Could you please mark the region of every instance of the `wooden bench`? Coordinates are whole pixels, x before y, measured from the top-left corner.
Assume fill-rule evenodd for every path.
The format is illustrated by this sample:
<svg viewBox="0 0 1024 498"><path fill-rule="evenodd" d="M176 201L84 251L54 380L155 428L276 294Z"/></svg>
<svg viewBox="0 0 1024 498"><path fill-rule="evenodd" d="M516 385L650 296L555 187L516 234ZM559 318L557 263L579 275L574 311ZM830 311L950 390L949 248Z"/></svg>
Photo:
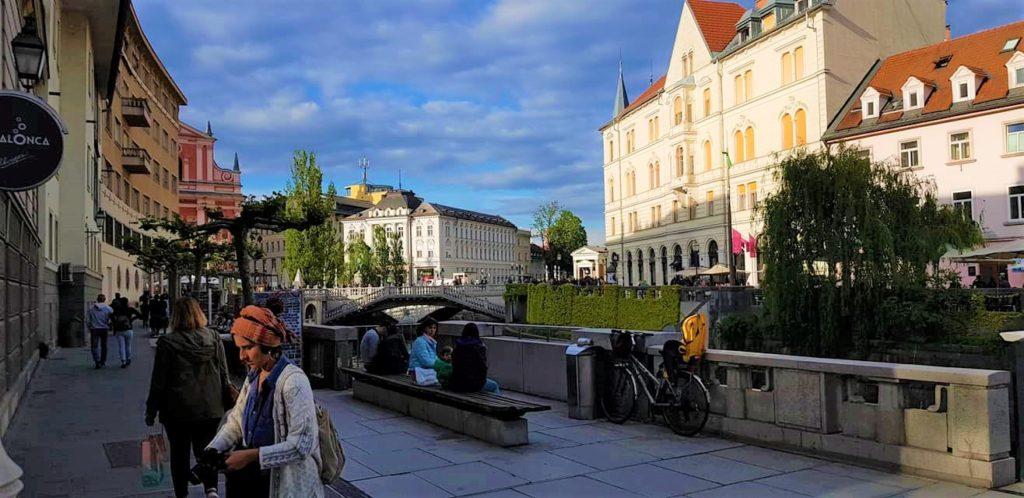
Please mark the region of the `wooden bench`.
<svg viewBox="0 0 1024 498"><path fill-rule="evenodd" d="M347 367L341 369L352 378L353 396L357 399L390 409L476 438L503 447L529 444L527 419L523 418L524 413L549 410L550 406L536 404L490 393L460 393L444 390L439 387L417 386L408 375L378 375L368 373L360 369Z"/></svg>

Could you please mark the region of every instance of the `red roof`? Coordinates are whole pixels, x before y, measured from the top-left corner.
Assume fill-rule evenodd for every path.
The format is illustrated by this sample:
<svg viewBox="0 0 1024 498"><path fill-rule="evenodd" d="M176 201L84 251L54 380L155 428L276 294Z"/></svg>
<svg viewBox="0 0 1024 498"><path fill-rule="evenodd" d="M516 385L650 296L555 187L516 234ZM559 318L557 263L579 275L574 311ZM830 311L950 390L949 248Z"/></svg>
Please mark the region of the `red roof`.
<svg viewBox="0 0 1024 498"><path fill-rule="evenodd" d="M666 79L666 75L663 75L649 87L624 109L620 115L623 116L653 99L664 89Z"/></svg>
<svg viewBox="0 0 1024 498"><path fill-rule="evenodd" d="M1009 83L1005 63L1018 51L1024 51L1024 43L1010 51L1002 51L1004 44L1012 38L1024 38L1024 20L999 27L894 55L883 61L876 73L861 91L869 86L879 90L886 89L897 95L901 95L901 88L911 76L936 87L922 110L923 115L949 110L952 105L952 92L950 78L962 65L984 77L972 104L979 104L1007 98ZM859 97L857 93L855 104L837 127L837 131L850 130L861 126ZM935 61L948 56L952 57L944 67L936 68Z"/></svg>
<svg viewBox="0 0 1024 498"><path fill-rule="evenodd" d="M704 38L711 52L719 52L723 51L736 34L736 24L746 11L744 7L738 4L729 2L719 2L707 0L687 0Z"/></svg>

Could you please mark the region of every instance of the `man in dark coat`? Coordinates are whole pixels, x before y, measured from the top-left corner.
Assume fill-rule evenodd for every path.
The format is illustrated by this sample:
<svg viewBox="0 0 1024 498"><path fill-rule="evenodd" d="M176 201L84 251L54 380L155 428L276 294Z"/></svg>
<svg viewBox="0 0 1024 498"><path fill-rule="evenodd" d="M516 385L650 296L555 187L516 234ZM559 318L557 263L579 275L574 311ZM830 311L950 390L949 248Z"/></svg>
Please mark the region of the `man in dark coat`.
<svg viewBox="0 0 1024 498"><path fill-rule="evenodd" d="M394 325L387 325L384 327L385 337L378 343L376 353L366 366L367 372L380 375L394 375L407 373L409 361L409 353L402 335Z"/></svg>

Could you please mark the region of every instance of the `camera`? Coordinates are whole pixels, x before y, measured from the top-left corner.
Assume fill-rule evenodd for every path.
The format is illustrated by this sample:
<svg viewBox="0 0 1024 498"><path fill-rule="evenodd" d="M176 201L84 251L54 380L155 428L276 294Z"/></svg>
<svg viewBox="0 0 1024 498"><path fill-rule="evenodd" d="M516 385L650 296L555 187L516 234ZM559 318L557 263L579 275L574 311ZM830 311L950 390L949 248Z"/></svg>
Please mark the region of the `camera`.
<svg viewBox="0 0 1024 498"><path fill-rule="evenodd" d="M189 482L194 485L202 482L204 477L215 475L219 472L226 469L226 462L227 454L219 452L212 448L206 448L197 458L197 464L192 467L189 476Z"/></svg>

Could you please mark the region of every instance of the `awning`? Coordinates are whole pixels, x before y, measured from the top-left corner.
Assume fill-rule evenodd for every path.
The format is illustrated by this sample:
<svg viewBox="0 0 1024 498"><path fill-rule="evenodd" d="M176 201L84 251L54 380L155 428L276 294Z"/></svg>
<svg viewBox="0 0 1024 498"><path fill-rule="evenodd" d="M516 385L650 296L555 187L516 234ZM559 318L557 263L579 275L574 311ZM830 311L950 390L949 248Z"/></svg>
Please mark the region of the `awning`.
<svg viewBox="0 0 1024 498"><path fill-rule="evenodd" d="M943 255L943 259L947 259L961 263L1012 263L1019 258L1024 258L1024 239L1014 239L1006 241L991 241L987 242L982 246L964 252L954 249L949 251Z"/></svg>
<svg viewBox="0 0 1024 498"><path fill-rule="evenodd" d="M726 265L719 263L710 268L702 273L703 275L716 276L726 275L729 274L729 269Z"/></svg>

